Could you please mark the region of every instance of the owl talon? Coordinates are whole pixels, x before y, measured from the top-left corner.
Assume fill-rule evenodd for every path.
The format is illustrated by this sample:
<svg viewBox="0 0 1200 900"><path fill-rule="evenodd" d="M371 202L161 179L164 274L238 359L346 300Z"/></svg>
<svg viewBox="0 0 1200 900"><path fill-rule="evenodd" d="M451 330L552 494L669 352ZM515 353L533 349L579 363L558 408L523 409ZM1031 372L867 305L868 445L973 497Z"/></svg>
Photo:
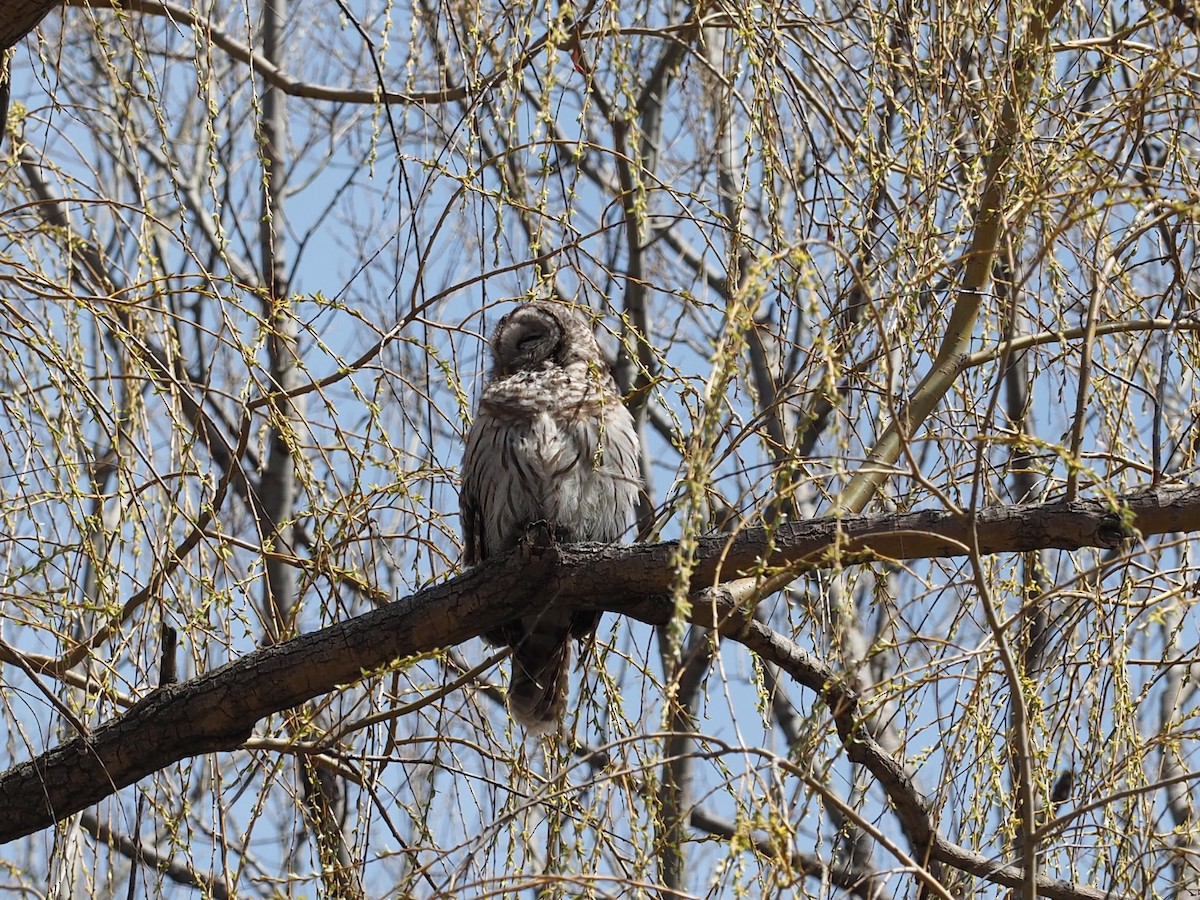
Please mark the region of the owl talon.
<svg viewBox="0 0 1200 900"><path fill-rule="evenodd" d="M541 519L531 523L526 527L521 539L523 544L530 550L536 550L553 549L558 543L562 542L561 531L556 534L551 528L548 521Z"/></svg>

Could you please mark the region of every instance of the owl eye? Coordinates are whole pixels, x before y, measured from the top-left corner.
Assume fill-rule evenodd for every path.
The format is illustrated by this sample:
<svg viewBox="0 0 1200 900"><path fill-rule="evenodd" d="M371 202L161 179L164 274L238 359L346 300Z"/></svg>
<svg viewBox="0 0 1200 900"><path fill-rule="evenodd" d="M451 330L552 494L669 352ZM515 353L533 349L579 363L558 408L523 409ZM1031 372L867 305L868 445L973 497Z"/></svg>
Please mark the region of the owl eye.
<svg viewBox="0 0 1200 900"><path fill-rule="evenodd" d="M526 335L518 342L517 347L518 353L522 355L527 355L532 354L545 339L547 335L545 331L535 331Z"/></svg>

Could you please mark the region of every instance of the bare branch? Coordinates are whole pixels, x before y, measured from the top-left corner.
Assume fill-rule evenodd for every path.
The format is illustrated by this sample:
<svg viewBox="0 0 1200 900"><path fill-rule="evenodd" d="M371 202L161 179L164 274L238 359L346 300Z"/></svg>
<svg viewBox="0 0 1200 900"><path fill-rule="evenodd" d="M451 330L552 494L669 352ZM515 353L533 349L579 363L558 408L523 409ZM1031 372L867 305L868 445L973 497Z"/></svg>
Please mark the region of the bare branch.
<svg viewBox="0 0 1200 900"><path fill-rule="evenodd" d="M206 896L210 896L217 900L228 900L232 895L224 882L211 876L195 871L192 867L178 863L147 846L141 840L120 834L89 812L80 815L80 826L95 839L119 852L133 862L163 874L172 881L184 885L200 888Z"/></svg>
<svg viewBox="0 0 1200 900"><path fill-rule="evenodd" d="M826 878L833 884L864 900L890 900L889 895L874 885L873 880L879 873L862 873L849 866L827 863L815 855L792 850L787 855L789 864L800 873L809 877ZM697 808L690 813L689 825L700 831L726 838L736 837L738 830L734 824L718 817L703 809ZM774 856L782 852L775 841L763 834L755 834L751 836L757 851L765 856Z"/></svg>
<svg viewBox="0 0 1200 900"><path fill-rule="evenodd" d="M0 775L0 807L13 811L0 826L0 841L13 840L87 807L151 773L190 756L239 747L259 720L353 681L399 657L415 656L478 636L513 616L531 596L571 596L573 604L628 614L653 623L667 622L675 610L671 601L673 542L601 549L525 548L502 560L353 619L259 650L212 672L153 691L119 718ZM827 519L700 539L691 586L697 591L760 565L798 564L807 567L874 554L895 558L966 555L969 525L951 514L929 512L890 517ZM1038 546L1070 549L1117 546L1126 539L1121 516L1096 500L981 510L976 523L980 553L1021 552ZM1144 535L1200 530L1200 487L1161 487L1119 499L1130 522ZM785 662L764 655L832 704L854 703L828 668L793 654ZM692 620L740 640L757 653L765 650L746 636L766 629L741 613L696 604ZM865 751L856 728L842 735L853 760L874 759L889 791L909 788L904 769L881 749ZM930 827L910 809L906 830L919 843Z"/></svg>

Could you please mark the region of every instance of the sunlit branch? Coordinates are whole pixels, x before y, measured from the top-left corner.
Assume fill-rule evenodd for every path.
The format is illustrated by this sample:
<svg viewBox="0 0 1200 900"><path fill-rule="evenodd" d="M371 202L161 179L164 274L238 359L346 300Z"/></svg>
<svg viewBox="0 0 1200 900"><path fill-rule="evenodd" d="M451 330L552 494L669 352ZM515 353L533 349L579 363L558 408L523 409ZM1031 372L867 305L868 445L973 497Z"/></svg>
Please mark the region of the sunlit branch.
<svg viewBox="0 0 1200 900"><path fill-rule="evenodd" d="M1036 80L1036 68L1043 43L1062 8L1064 0L1041 0L1026 16L1027 31L1011 62L1011 80L1006 78L997 88L1007 91L985 161L985 181L975 214L971 243L964 264L961 279L936 359L873 447L867 461L849 481L839 497L839 507L849 512L861 512L889 475L888 470L900 457L904 443L922 426L954 382L966 351L990 280L997 249L1006 231L1005 213L1011 175L1010 163L1022 140L1021 122L1026 102Z"/></svg>
<svg viewBox="0 0 1200 900"><path fill-rule="evenodd" d="M0 840L11 840L85 808L138 779L185 757L241 746L259 720L350 682L396 659L463 642L512 617L529 595L570 596L578 606L612 610L659 624L675 613L670 597L676 576L670 565L677 548L670 542L604 548L534 547L363 615L255 652L212 672L151 692L124 715L0 776L0 807L14 812L0 826ZM887 517L852 516L808 521L698 539L691 588L702 590L761 567L792 566L798 571L841 561L960 556L969 554L970 524L949 513L926 512ZM1089 500L981 510L975 520L979 553L1021 552L1039 547L1121 547L1135 528L1141 535L1200 531L1200 487L1161 487L1116 498L1119 506ZM700 601L693 606L692 621L744 642L749 628L764 628L734 609L724 611ZM831 670L808 667L801 683L827 697L832 676ZM798 678L795 659L788 673Z"/></svg>

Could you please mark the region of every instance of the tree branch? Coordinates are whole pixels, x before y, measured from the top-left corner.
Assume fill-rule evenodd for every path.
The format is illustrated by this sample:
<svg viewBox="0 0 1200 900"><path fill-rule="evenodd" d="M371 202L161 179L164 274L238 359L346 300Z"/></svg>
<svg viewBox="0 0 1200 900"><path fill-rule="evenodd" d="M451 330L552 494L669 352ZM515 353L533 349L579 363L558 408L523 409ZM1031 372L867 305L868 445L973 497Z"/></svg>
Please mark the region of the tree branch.
<svg viewBox="0 0 1200 900"><path fill-rule="evenodd" d="M248 65L267 83L291 97L342 103L428 106L482 96L529 65L548 44L549 36L545 34L531 42L529 46L506 66L483 77L477 83L466 83L439 90L417 91L394 91L381 88L359 89L309 83L292 76L265 56L185 7L162 0L66 0L66 5L91 9L112 8L140 14L164 16L177 25L181 24L197 30L232 58ZM33 8L43 0L0 0L0 5L21 1ZM0 37L7 33L0 29Z"/></svg>
<svg viewBox="0 0 1200 900"><path fill-rule="evenodd" d="M58 5L58 0L0 0L0 51L13 47L35 28L46 15Z"/></svg>
<svg viewBox="0 0 1200 900"><path fill-rule="evenodd" d="M144 777L190 756L240 747L259 720L347 684L395 660L463 642L494 627L528 606L529 598L569 596L582 607L606 609L659 625L675 611L670 598L674 542L598 548L585 546L523 547L506 557L364 615L256 651L211 672L154 690L120 717L0 774L0 843L14 840L88 807ZM880 557L910 559L967 555L969 525L951 513L929 511L888 517L827 518L699 539L691 588L699 591L764 566L790 565L798 571L841 559L842 564ZM1118 547L1137 529L1142 535L1200 531L1200 486L1161 486L1117 498L1121 511L1094 499L980 510L975 523L981 553L1020 552L1040 548ZM834 711L850 694L829 682L830 671L810 657L770 652L749 611L701 602L694 605L692 620L741 642L826 699ZM861 734L844 733L850 758L869 767L890 794L906 791L902 767L873 740L863 744ZM903 824L917 844L930 833L928 820L912 814Z"/></svg>
<svg viewBox="0 0 1200 900"><path fill-rule="evenodd" d="M823 860L817 855L780 847L776 837L755 831L748 836L756 852L767 858L779 857L785 853L789 863L798 874L807 877L825 879L861 900L890 900L890 896L878 888L873 881L878 873L857 871L853 866ZM739 830L734 823L717 817L701 808L696 808L690 811L689 823L694 829L729 840L738 836Z"/></svg>
<svg viewBox="0 0 1200 900"><path fill-rule="evenodd" d="M172 881L184 885L200 888L204 896L211 897L215 900L229 900L231 893L223 881L202 873L187 865L179 863L147 846L139 839L119 834L91 813L84 813L80 818L81 827L95 839L119 852L134 863L163 874Z"/></svg>
<svg viewBox="0 0 1200 900"><path fill-rule="evenodd" d="M1022 110L1035 84L1036 68L1045 41L1064 4L1063 0L1039 0L1026 16L1027 31L1021 44L1015 48L1010 66L1013 80L1012 92L1004 101L988 153L984 158L985 178L956 297L934 362L870 452L867 464L854 474L839 498L843 509L852 512L862 511L883 483L908 442L936 408L959 374L961 362L968 354L973 329L984 299L999 245L1008 224L1004 219L1010 180L1009 166L1022 140Z"/></svg>

